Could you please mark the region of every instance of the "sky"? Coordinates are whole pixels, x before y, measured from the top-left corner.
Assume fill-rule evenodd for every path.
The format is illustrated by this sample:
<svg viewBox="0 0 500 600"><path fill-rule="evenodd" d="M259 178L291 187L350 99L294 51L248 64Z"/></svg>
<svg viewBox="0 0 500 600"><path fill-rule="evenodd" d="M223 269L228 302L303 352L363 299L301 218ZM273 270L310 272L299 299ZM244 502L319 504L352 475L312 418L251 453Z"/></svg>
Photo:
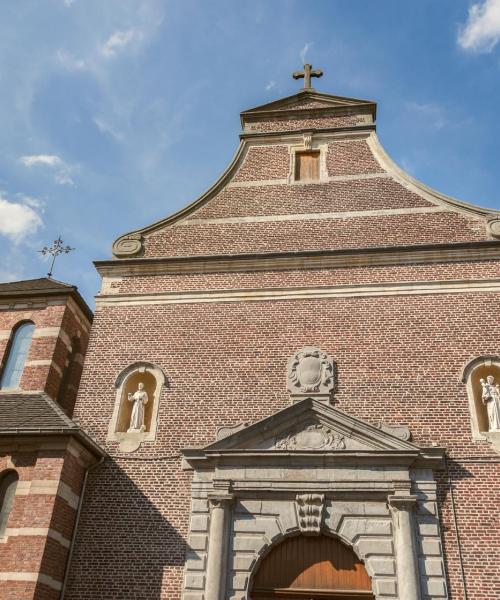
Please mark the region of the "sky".
<svg viewBox="0 0 500 600"><path fill-rule="evenodd" d="M234 155L239 141L241 111L297 92L302 85L290 76L306 61L325 72L315 84L317 91L377 101L377 132L386 150L402 168L431 187L462 200L500 210L500 0L314 0L44 0L5 0L0 7L0 247L0 282L41 277L48 272L49 260L37 251L59 236L75 250L58 258L53 277L77 285L91 307L101 281L91 261L111 257L111 244L119 235L159 220L193 201L217 180Z"/></svg>

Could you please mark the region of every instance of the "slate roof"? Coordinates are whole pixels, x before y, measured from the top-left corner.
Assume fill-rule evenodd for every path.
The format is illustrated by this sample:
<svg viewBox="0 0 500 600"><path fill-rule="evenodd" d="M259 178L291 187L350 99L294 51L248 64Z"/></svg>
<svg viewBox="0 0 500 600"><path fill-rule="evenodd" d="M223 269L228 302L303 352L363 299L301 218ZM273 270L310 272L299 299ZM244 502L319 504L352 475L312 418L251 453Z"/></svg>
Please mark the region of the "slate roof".
<svg viewBox="0 0 500 600"><path fill-rule="evenodd" d="M68 284L46 277L42 278L17 281L2 283L0 283L0 295L20 292L41 291L68 291L77 290L76 286Z"/></svg>
<svg viewBox="0 0 500 600"><path fill-rule="evenodd" d="M0 436L11 435L46 435L65 434L74 435L97 455L105 455L104 451L81 429L79 425L70 419L57 404L47 394L38 392L32 393L1 392L0 397Z"/></svg>
<svg viewBox="0 0 500 600"><path fill-rule="evenodd" d="M79 292L77 286L65 283L48 277L34 279L0 283L0 300L4 298L23 298L52 295L70 295L76 302L91 321L93 317L93 313Z"/></svg>

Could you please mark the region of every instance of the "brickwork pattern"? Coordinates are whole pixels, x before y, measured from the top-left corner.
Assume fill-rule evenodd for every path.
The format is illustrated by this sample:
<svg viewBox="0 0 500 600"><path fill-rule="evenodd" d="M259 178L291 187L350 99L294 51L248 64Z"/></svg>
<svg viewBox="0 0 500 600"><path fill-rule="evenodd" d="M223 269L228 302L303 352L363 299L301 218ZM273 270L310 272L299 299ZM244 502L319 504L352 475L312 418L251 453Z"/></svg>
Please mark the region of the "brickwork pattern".
<svg viewBox="0 0 500 600"><path fill-rule="evenodd" d="M335 116L318 114L309 118L301 118L297 119L289 118L281 118L273 120L253 121L248 127L250 131L266 133L271 132L280 132L313 129L320 129L349 127L366 124L369 121L367 117L359 115L353 115Z"/></svg>
<svg viewBox="0 0 500 600"><path fill-rule="evenodd" d="M341 142L339 141L328 145L327 163L328 175L333 176L359 174L382 172L383 170L379 163L375 159L370 149L365 141L357 141Z"/></svg>
<svg viewBox="0 0 500 600"><path fill-rule="evenodd" d="M0 339L0 356L3 366L6 362L9 343L8 333L13 332L18 324L23 321L32 321L35 325L35 330L20 384L21 389L27 391L44 391L54 399L58 400L65 411L71 416L81 375L81 364L87 348L89 323L76 306L63 304L28 308L24 308L0 311L0 330L6 333ZM72 342L78 346L80 358L75 364L70 365L71 351L70 346ZM48 328L54 329L54 333L38 337L39 331ZM48 364L30 365L30 361L43 361ZM64 379L66 369L71 366L71 372L68 378ZM60 389L64 380L65 390ZM63 332L55 333L58 329Z"/></svg>
<svg viewBox="0 0 500 600"><path fill-rule="evenodd" d="M290 153L287 146L256 146L250 148L236 174L233 181L252 181L261 180L284 179L287 177L290 169Z"/></svg>
<svg viewBox="0 0 500 600"><path fill-rule="evenodd" d="M191 474L181 469L180 449L212 443L218 426L258 421L289 405L285 382L287 359L300 347L314 344L334 357L337 367L333 404L344 412L375 425L381 423L409 425L415 443L422 446L441 445L448 449L458 509L457 516L470 600L485 600L500 578L494 560L497 544L491 525L497 514L494 481L497 456L488 442L472 440L466 386L459 380L463 366L478 355L498 354L498 318L500 299L496 293L456 293L452 294L214 303L100 306L96 313L75 413L84 428L111 453L109 461L89 478L66 600L119 600L125 595L139 599L181 600L186 555L206 553L206 535L188 539L191 499ZM282 177L287 166L286 143L252 149L242 162L236 180L183 221L145 236L145 257L256 253L482 241L487 239L484 219L459 211L274 221L189 224L189 220L392 209L432 208L436 205L386 176L306 185L240 185ZM223 273L126 278L113 284L112 292L153 294L166 291L378 283L400 281L488 279L499 275L498 261L467 263L243 273ZM138 361L154 363L167 374L168 384L161 390L156 441L146 442L133 454L121 454L117 443L105 441L115 401L115 378L125 367ZM422 574L435 586L441 586L438 561L423 558L440 552L436 512L441 520L449 600L464 600L458 546L446 474L440 474L437 499L433 488L419 497L418 522ZM323 116L313 110L308 118L248 119L246 131L279 132L365 125L372 121L370 114ZM327 162L330 176L370 175L381 171L364 140L336 142L332 137ZM198 504L192 511L202 517L207 508ZM487 583L479 581L482 561Z"/></svg>
<svg viewBox="0 0 500 600"><path fill-rule="evenodd" d="M327 219L228 223L214 223L175 227L163 230L145 239L145 255L149 257L234 254L243 253L264 253L284 251L329 250L409 245L477 241L484 240L486 236L484 222L466 215L451 212L428 214L396 214L388 216L356 217L341 219Z"/></svg>
<svg viewBox="0 0 500 600"><path fill-rule="evenodd" d="M60 486L65 484L78 497L81 492L84 470L71 453L63 447L61 450L40 449L33 452L0 450L0 476L5 470L14 468L18 474L19 480L12 510L7 525L6 536L0 540L0 573L19 573L18 577L33 574L51 578L55 586L46 585L43 581L26 582L14 581L0 580L0 598L14 598L18 600L50 600L59 598L60 587L64 578L66 563L76 515L76 508L60 495Z"/></svg>
<svg viewBox="0 0 500 600"><path fill-rule="evenodd" d="M157 441L143 445L133 456L116 458L116 468L127 468L122 485L110 476L93 479L91 497L85 507L69 599L90 598L97 581L108 591L103 598L118 598L112 587L128 586L135 577L142 581L141 569L126 560L114 562L111 570L104 572L101 565L120 549L123 559L138 547L149 548L149 536L138 531L125 542L109 510L120 512L125 501L124 485L130 492L129 500L141 494L155 512L160 512L173 527L165 529L164 546L176 548L162 555L160 563L169 565L169 578L158 597L179 600L183 565L172 557L181 552L189 522L189 480L180 469L179 448L206 444L214 439L217 426L258 420L290 404L284 383L286 359L298 348L313 342L333 356L338 365L338 383L334 398L336 406L347 413L375 424L381 421L409 424L416 443L425 446L434 442L448 448L455 461L472 456L493 459L489 444L471 440L467 396L460 378L461 369L473 356L496 352L496 316L500 302L496 294L455 294L440 296L347 299L226 304L106 308L98 309L76 415L91 434L104 445L114 400L114 378L127 365L139 359L157 363L167 374L170 386L161 395ZM487 530L478 525L477 534L481 539L484 553L494 553L494 543ZM485 523L495 510L494 505L484 506ZM95 404L95 389L102 390L99 403ZM116 444L108 444L110 453L118 454ZM92 579L83 572L83 566L93 572ZM463 316L467 312L469 325L464 329ZM192 354L195 346L197 359L193 367ZM164 456L172 457L166 468ZM95 569L100 575L94 584Z"/></svg>
<svg viewBox="0 0 500 600"><path fill-rule="evenodd" d="M157 292L177 292L201 290L231 290L265 288L308 287L396 283L402 282L447 281L478 279L486 280L500 277L500 261L470 262L459 262L451 263L439 263L428 265L419 264L321 269L310 270L266 271L259 272L257 280L255 272L211 273L177 274L125 277L111 283L111 294L148 294L153 290Z"/></svg>
<svg viewBox="0 0 500 600"><path fill-rule="evenodd" d="M380 177L373 179L362 179L351 181L339 181L324 183L295 183L288 185L242 187L242 188L233 187L224 189L207 204L189 215L191 219L204 219L268 215L281 215L391 209L402 208L432 207L436 205L411 192L392 179Z"/></svg>

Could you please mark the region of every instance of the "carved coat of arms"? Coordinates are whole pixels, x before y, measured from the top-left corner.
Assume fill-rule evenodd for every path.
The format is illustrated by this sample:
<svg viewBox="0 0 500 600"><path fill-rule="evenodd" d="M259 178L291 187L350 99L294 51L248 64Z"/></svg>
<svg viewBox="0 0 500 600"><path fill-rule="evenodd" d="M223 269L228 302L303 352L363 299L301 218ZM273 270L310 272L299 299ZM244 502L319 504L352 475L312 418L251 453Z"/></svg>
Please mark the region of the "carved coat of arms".
<svg viewBox="0 0 500 600"><path fill-rule="evenodd" d="M344 437L338 434L328 427L319 423L307 425L304 429L295 430L284 435L277 439L275 446L277 450L342 450L346 448Z"/></svg>
<svg viewBox="0 0 500 600"><path fill-rule="evenodd" d="M292 396L297 396L301 397L308 396L315 397L328 396L333 387L333 363L330 357L326 353L319 349L314 347L304 347L293 355L290 359L288 365L288 389Z"/></svg>

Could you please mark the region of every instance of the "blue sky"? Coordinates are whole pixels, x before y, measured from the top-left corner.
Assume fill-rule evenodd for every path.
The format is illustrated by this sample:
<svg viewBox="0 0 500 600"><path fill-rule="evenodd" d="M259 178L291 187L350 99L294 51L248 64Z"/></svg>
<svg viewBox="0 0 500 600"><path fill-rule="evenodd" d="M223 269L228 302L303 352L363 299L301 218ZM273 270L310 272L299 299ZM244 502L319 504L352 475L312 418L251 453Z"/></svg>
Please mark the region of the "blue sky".
<svg viewBox="0 0 500 600"><path fill-rule="evenodd" d="M59 235L77 250L57 260L55 278L77 284L90 304L100 282L91 260L111 257L110 246L118 235L160 219L192 201L218 178L238 147L239 111L294 93L301 85L290 77L305 59L325 72L315 87L320 91L378 101L378 133L385 148L397 163L429 186L464 200L500 210L500 117L500 0L316 0L312 2L286 0L17 0L0 6L0 225L0 281L45 276L49 264L36 251Z"/></svg>

